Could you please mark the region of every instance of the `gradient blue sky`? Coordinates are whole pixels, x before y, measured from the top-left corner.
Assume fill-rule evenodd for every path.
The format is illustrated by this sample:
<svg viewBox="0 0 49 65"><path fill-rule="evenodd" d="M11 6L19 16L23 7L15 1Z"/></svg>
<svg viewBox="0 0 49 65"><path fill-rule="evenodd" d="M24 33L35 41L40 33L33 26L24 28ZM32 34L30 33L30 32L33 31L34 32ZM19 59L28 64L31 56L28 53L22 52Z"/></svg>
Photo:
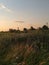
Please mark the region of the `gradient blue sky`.
<svg viewBox="0 0 49 65"><path fill-rule="evenodd" d="M49 22L49 0L0 0L0 30L8 30L9 28L13 28L17 29L18 26L21 30L22 29L25 27L29 28L30 26L34 26L36 28L40 26L44 26L43 25L47 23L45 22Z"/></svg>

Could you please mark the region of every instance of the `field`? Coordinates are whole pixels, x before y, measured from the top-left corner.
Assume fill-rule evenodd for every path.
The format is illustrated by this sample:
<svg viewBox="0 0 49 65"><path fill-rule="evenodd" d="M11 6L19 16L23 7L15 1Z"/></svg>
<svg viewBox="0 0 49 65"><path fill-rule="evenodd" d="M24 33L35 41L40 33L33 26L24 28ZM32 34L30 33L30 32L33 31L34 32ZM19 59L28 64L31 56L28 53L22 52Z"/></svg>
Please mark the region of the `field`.
<svg viewBox="0 0 49 65"><path fill-rule="evenodd" d="M33 30L33 31L25 33L16 33L4 32L0 32L0 65L49 65L49 30Z"/></svg>

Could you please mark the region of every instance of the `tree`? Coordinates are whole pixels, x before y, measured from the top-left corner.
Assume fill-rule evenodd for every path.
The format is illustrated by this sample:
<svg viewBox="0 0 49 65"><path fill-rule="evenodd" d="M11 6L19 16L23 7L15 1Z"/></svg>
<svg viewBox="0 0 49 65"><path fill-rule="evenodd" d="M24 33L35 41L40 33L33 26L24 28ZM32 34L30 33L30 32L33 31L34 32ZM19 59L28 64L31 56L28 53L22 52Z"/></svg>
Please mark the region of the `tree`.
<svg viewBox="0 0 49 65"><path fill-rule="evenodd" d="M42 30L42 28L40 27L37 29Z"/></svg>
<svg viewBox="0 0 49 65"><path fill-rule="evenodd" d="M41 28L44 30L48 30L48 26L45 25Z"/></svg>
<svg viewBox="0 0 49 65"><path fill-rule="evenodd" d="M35 30L35 27L34 29L31 25L30 30Z"/></svg>
<svg viewBox="0 0 49 65"><path fill-rule="evenodd" d="M13 33L11 32L19 33L21 31L19 30L13 29L9 29L9 32Z"/></svg>
<svg viewBox="0 0 49 65"><path fill-rule="evenodd" d="M9 32L16 32L16 29L9 29Z"/></svg>
<svg viewBox="0 0 49 65"><path fill-rule="evenodd" d="M24 28L23 30L26 34L28 30L27 29L27 28Z"/></svg>

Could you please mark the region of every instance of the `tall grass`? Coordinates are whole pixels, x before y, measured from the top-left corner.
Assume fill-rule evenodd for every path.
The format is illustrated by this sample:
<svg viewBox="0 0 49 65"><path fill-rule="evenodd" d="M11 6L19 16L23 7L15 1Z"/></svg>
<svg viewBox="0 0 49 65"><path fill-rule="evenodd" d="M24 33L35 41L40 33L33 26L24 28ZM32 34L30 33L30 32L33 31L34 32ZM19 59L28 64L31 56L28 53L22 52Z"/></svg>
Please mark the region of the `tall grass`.
<svg viewBox="0 0 49 65"><path fill-rule="evenodd" d="M49 31L48 30L46 31L39 30L41 31L37 30L34 30L34 31L26 33L8 33L10 32L4 33L0 33L0 65L46 65L47 64L48 65L49 64L48 60L49 62Z"/></svg>

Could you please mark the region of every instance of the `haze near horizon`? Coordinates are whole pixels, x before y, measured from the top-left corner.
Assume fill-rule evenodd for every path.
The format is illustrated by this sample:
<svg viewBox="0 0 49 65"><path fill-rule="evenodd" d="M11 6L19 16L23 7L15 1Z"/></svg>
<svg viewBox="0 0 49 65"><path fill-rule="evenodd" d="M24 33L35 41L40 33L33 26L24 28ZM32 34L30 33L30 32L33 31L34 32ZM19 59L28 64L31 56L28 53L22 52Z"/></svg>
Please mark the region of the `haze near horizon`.
<svg viewBox="0 0 49 65"><path fill-rule="evenodd" d="M29 28L31 26L35 27L36 28L40 27L47 23L48 21L49 23L49 0L0 0L0 29L1 31L5 31L9 29L10 28L18 29L16 28L18 27L22 30L24 27Z"/></svg>

